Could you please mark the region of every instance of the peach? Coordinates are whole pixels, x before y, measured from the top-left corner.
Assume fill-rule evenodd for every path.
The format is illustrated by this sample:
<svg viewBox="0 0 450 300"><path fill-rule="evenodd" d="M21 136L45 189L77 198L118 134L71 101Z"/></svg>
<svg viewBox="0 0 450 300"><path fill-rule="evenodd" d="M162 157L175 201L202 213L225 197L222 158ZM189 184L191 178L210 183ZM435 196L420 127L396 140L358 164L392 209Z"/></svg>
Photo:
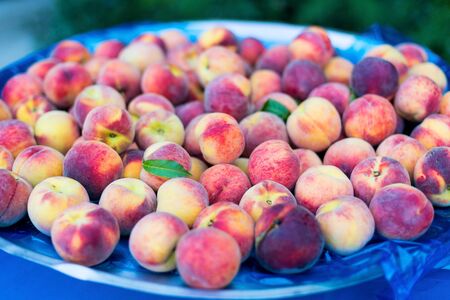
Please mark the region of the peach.
<svg viewBox="0 0 450 300"><path fill-rule="evenodd" d="M191 287L205 289L219 289L229 285L238 272L240 267L241 257L239 246L233 237L226 233L218 229L212 228L198 228L187 233L179 240L176 251L176 261L177 269L185 283Z"/></svg>
<svg viewBox="0 0 450 300"><path fill-rule="evenodd" d="M128 107L128 111L132 116L136 120L147 113L154 111L158 109L162 109L172 113L175 112L174 106L168 99L161 95L152 93L145 93L136 97L129 103Z"/></svg>
<svg viewBox="0 0 450 300"><path fill-rule="evenodd" d="M118 223L111 213L95 204L91 203L83 203L66 209L53 223L51 230L51 239L57 253L66 261L87 266L91 266L99 264L106 260L112 253L118 243L120 235Z"/></svg>
<svg viewBox="0 0 450 300"><path fill-rule="evenodd" d="M144 268L154 272L167 272L176 269L175 254L177 244L180 238L190 230L185 223L177 217L171 214L163 212L156 212L147 215L138 222L132 230L129 239L129 248L132 255L137 262Z"/></svg>
<svg viewBox="0 0 450 300"><path fill-rule="evenodd" d="M401 118L397 113L396 115L397 119L396 117L397 122L395 132L396 134L400 134L403 133L403 132L405 128L405 122L403 118Z"/></svg>
<svg viewBox="0 0 450 300"><path fill-rule="evenodd" d="M316 213L316 219L318 222L325 240L326 245L328 249L340 255L350 255L360 250L372 239L375 229L375 221L370 211L365 202L353 196L341 196L320 206Z"/></svg>
<svg viewBox="0 0 450 300"><path fill-rule="evenodd" d="M359 138L346 138L338 141L329 147L325 154L324 159L324 165L332 165L337 167L349 177L357 164L367 158L376 156L375 151L371 145L367 142Z"/></svg>
<svg viewBox="0 0 450 300"><path fill-rule="evenodd" d="M204 107L203 102L199 101L191 101L184 104L179 105L175 107L175 112L176 114L182 122L185 127L196 117L204 113L205 111Z"/></svg>
<svg viewBox="0 0 450 300"><path fill-rule="evenodd" d="M141 79L141 88L144 93L153 93L161 95L165 97L175 105L185 102L188 92L188 81L186 76L182 70L175 66L171 66L160 64L152 64L146 68Z"/></svg>
<svg viewBox="0 0 450 300"><path fill-rule="evenodd" d="M79 42L75 40L65 40L60 42L55 46L50 55L51 57L63 62L67 62L82 63L88 60L90 56L89 50L85 46Z"/></svg>
<svg viewBox="0 0 450 300"><path fill-rule="evenodd" d="M193 228L205 228L212 227L224 231L235 239L239 246L241 254L241 260L243 261L247 259L252 249L254 240L254 221L244 210L234 203L226 202L218 202L202 210L195 221Z"/></svg>
<svg viewBox="0 0 450 300"><path fill-rule="evenodd" d="M218 77L227 73L235 73L245 75L245 67L244 63L242 59L239 55L232 51L224 47L220 46L214 46L202 52L198 58L196 69L197 74L201 83L205 87L213 80Z"/></svg>
<svg viewBox="0 0 450 300"><path fill-rule="evenodd" d="M144 151L137 149L127 149L122 155L122 160L124 168L123 169L122 177L127 178L134 178L139 179L142 168L142 163Z"/></svg>
<svg viewBox="0 0 450 300"><path fill-rule="evenodd" d="M110 104L115 105L120 108L125 108L125 100L122 95L113 88L109 86L105 85L91 85L82 90L80 94L76 97L73 108L73 114L79 126L82 127L87 116L90 111L97 107L104 105Z"/></svg>
<svg viewBox="0 0 450 300"><path fill-rule="evenodd" d="M312 31L304 31L297 36L289 45L289 49L291 54L291 57L296 60L308 60L317 64L323 66L327 63L331 56L329 52L327 51L327 47L321 36L317 33Z"/></svg>
<svg viewBox="0 0 450 300"><path fill-rule="evenodd" d="M94 54L95 57L100 57L110 59L117 58L118 56L121 51L125 46L121 41L114 39L108 39L110 40L105 40L101 42L96 46Z"/></svg>
<svg viewBox="0 0 450 300"><path fill-rule="evenodd" d="M446 92L441 99L439 113L447 116L450 117L450 92ZM0 113L1 116L1 112ZM1 108L0 110L1 111ZM1 120L1 117L0 118Z"/></svg>
<svg viewBox="0 0 450 300"><path fill-rule="evenodd" d="M86 189L92 202L93 201L97 201L100 197L103 190L112 182L121 176L123 169L122 161L119 155L111 148L105 144L97 141L80 141L71 148L66 155L63 164L63 172L64 176L72 178L80 182Z"/></svg>
<svg viewBox="0 0 450 300"><path fill-rule="evenodd" d="M204 186L208 194L210 204L224 201L231 202L238 204L244 194L251 186L250 182L246 174L242 170L235 166L230 164L218 164L209 168L203 172L200 179L200 183Z"/></svg>
<svg viewBox="0 0 450 300"><path fill-rule="evenodd" d="M271 140L280 140L288 142L288 138L286 126L281 118L273 114L266 112L257 112L244 118L239 124L245 138L245 149L243 155L248 157L257 146L266 141Z"/></svg>
<svg viewBox="0 0 450 300"><path fill-rule="evenodd" d="M0 228L10 226L16 223L25 216L27 208L27 204L29 196L32 190L32 186L25 180L6 169L0 169L0 193L2 196L0 199Z"/></svg>
<svg viewBox="0 0 450 300"><path fill-rule="evenodd" d="M59 108L66 109L73 105L76 97L84 88L92 84L92 80L90 75L84 67L72 62L68 62L66 63L62 63L57 65L50 70L45 77L43 84L43 88L46 95L51 102Z"/></svg>
<svg viewBox="0 0 450 300"><path fill-rule="evenodd" d="M39 118L45 113L55 109L53 105L44 97L39 95L36 95L25 100L19 103L15 106L15 110L14 114L16 119L21 121L33 127Z"/></svg>
<svg viewBox="0 0 450 300"><path fill-rule="evenodd" d="M423 120L412 132L411 137L417 140L428 150L434 147L445 146L450 146L450 117L445 115L437 114L432 114Z"/></svg>
<svg viewBox="0 0 450 300"><path fill-rule="evenodd" d="M415 65L409 69L408 76L417 75L422 75L427 77L434 81L441 89L443 91L445 91L447 87L447 79L445 74L440 67L433 63L429 62L423 62L425 63L420 63Z"/></svg>
<svg viewBox="0 0 450 300"><path fill-rule="evenodd" d="M123 61L132 65L138 69L142 72L149 66L155 64L160 64L165 62L165 55L162 49L157 45L151 43L141 42L133 42L121 50L118 58Z"/></svg>
<svg viewBox="0 0 450 300"><path fill-rule="evenodd" d="M410 178L413 178L414 168L418 160L421 156L425 154L426 149L421 143L414 139L408 136L401 134L396 134L389 137L381 143L378 147L376 152L378 156L382 156L389 157L401 163L404 168L408 171Z"/></svg>
<svg viewBox="0 0 450 300"><path fill-rule="evenodd" d="M14 161L14 157L10 151L6 148L2 146L0 146L0 169L3 169L12 170L12 166Z"/></svg>
<svg viewBox="0 0 450 300"><path fill-rule="evenodd" d="M202 48L207 49L216 46L222 46L226 47L231 50L236 50L237 46L237 40L235 36L229 29L222 27L214 27L205 31L200 35L198 39L198 43Z"/></svg>
<svg viewBox="0 0 450 300"><path fill-rule="evenodd" d="M428 151L418 160L414 170L414 178L415 186L424 193L427 197L434 205L446 207L450 205L450 147L435 147Z"/></svg>
<svg viewBox="0 0 450 300"><path fill-rule="evenodd" d="M247 190L242 197L238 205L251 216L255 222L257 222L266 209L274 205L281 204L297 204L296 198L292 194L289 189L282 185L276 182L269 180L263 180Z"/></svg>
<svg viewBox="0 0 450 300"><path fill-rule="evenodd" d="M370 210L374 218L378 234L388 239L403 240L413 240L418 238L426 232L432 223L434 216L434 210L431 203L421 191L411 186L404 184L398 183L386 186L378 191L374 196L370 204Z"/></svg>
<svg viewBox="0 0 450 300"><path fill-rule="evenodd" d="M128 63L124 61L118 59L114 59L105 63L105 65L100 69L97 80L97 84L110 86L116 90L128 101L137 96L140 92L140 77L141 77L139 69Z"/></svg>
<svg viewBox="0 0 450 300"><path fill-rule="evenodd" d="M274 71L281 75L291 59L291 54L287 45L276 45L266 50L259 58L256 63L256 69L266 69Z"/></svg>
<svg viewBox="0 0 450 300"><path fill-rule="evenodd" d="M93 82L97 81L101 68L109 61L109 59L102 57L92 57L83 65L86 70L90 75Z"/></svg>
<svg viewBox="0 0 450 300"><path fill-rule="evenodd" d="M342 57L337 56L330 59L324 68L324 73L326 77L329 82L334 82L341 83L346 85L350 84L351 75L354 67L352 63L348 60Z"/></svg>
<svg viewBox="0 0 450 300"><path fill-rule="evenodd" d="M241 158L237 158L232 164L236 166L248 176L248 163L249 159L248 158L240 157Z"/></svg>
<svg viewBox="0 0 450 300"><path fill-rule="evenodd" d="M335 53L335 51L332 44L331 40L328 35L328 32L323 27L317 26L313 25L315 26L309 26L303 31L307 32L311 32L315 33L320 37L323 42L325 46L326 53L325 56L327 58L327 62Z"/></svg>
<svg viewBox="0 0 450 300"><path fill-rule="evenodd" d="M374 146L380 143L389 136L393 134L396 130L397 116L393 106L391 104L386 98L372 94L367 94L351 102L350 104L343 114L343 122L345 133L348 137L354 137L363 139Z"/></svg>
<svg viewBox="0 0 450 300"><path fill-rule="evenodd" d="M383 59L391 63L397 69L398 75L400 79L404 77L408 71L408 67L406 59L401 52L394 47L390 45L386 44L381 45L377 46L370 50L365 56L368 57L375 57Z"/></svg>
<svg viewBox="0 0 450 300"><path fill-rule="evenodd" d="M275 72L271 70L257 70L253 72L250 78L251 90L252 91L251 96L251 102L255 103L263 97L269 94L281 91L281 79L279 75Z"/></svg>
<svg viewBox="0 0 450 300"><path fill-rule="evenodd" d="M10 109L8 105L6 102L0 99L0 121L6 120L10 120L13 117Z"/></svg>
<svg viewBox="0 0 450 300"><path fill-rule="evenodd" d="M185 149L179 145L175 143L171 142L159 142L150 146L145 150L143 160L170 160L175 161L181 165L185 170L191 170L191 160L189 155ZM152 174L143 169L141 170L140 179L142 180L150 186L153 190L157 191L161 185L169 179L169 178L164 177Z"/></svg>
<svg viewBox="0 0 450 300"><path fill-rule="evenodd" d="M375 157L370 157L362 161L356 165L351 174L350 179L354 189L355 196L359 198L368 204L370 203L375 193L382 188L388 185L396 183L410 184L410 178L406 169L397 161L388 157L379 156Z"/></svg>
<svg viewBox="0 0 450 300"><path fill-rule="evenodd" d="M339 83L331 82L329 83L325 83L313 89L309 95L309 97L321 97L330 101L335 107L341 116L345 110L348 106L350 102L351 94L349 89L346 85Z"/></svg>
<svg viewBox="0 0 450 300"><path fill-rule="evenodd" d="M56 110L58 111L51 111L43 114L37 121L35 125L35 134L38 144L48 146L53 148L64 154L71 148L74 143L80 136L79 129L75 120L68 112Z"/></svg>
<svg viewBox="0 0 450 300"><path fill-rule="evenodd" d="M127 149L133 142L135 134L135 130L133 122L130 115L126 110L115 105L110 104L97 107L90 111L85 119L82 131L82 135L85 140L96 140L105 143L119 153L121 153Z"/></svg>
<svg viewBox="0 0 450 300"><path fill-rule="evenodd" d="M248 170L251 183L254 185L264 180L271 180L283 185L289 189L293 188L298 178L300 170L300 164L299 160L291 148L286 142L278 140L271 140L263 143L256 147L249 157Z"/></svg>
<svg viewBox="0 0 450 300"><path fill-rule="evenodd" d="M35 227L42 233L49 236L53 222L67 209L82 203L89 203L89 197L83 186L77 181L67 177L58 176L56 177L50 177L37 184L30 194L27 206L28 216Z"/></svg>
<svg viewBox="0 0 450 300"><path fill-rule="evenodd" d="M204 91L197 74L194 70L189 70L185 72L188 80L188 90L187 101L194 101L196 100L203 101L204 97Z"/></svg>
<svg viewBox="0 0 450 300"><path fill-rule="evenodd" d="M319 156L313 151L312 150L299 148L300 149L295 149L293 150L294 154L298 157L300 164L300 169L299 176L303 174L306 170L312 167L322 165L322 162Z"/></svg>
<svg viewBox="0 0 450 300"><path fill-rule="evenodd" d="M27 70L27 74L40 78L41 80L45 80L44 79L49 70L59 63L58 59L52 58L48 58L46 59L40 60L32 64Z"/></svg>
<svg viewBox="0 0 450 300"><path fill-rule="evenodd" d="M193 179L197 181L200 181L201 176L206 169L208 169L208 167L206 163L199 159L195 157L191 157L191 167L189 171L189 172L191 175L189 178Z"/></svg>
<svg viewBox="0 0 450 300"><path fill-rule="evenodd" d="M423 47L417 44L413 43L403 43L395 46L395 47L403 56L406 60L406 65L410 68L417 64L425 62L428 60L428 56L426 52Z"/></svg>
<svg viewBox="0 0 450 300"><path fill-rule="evenodd" d="M353 189L352 184L343 172L335 166L324 165L308 168L298 179L295 188L295 196L299 204L305 207L314 214L321 205L330 201L339 196L353 196ZM320 190L320 193L316 192Z"/></svg>
<svg viewBox="0 0 450 300"><path fill-rule="evenodd" d="M256 258L260 265L271 272L286 274L302 272L312 267L318 260L324 248L324 240L318 223L314 217L308 210L300 206L289 204L279 204L267 208L256 223L255 230L255 250Z"/></svg>
<svg viewBox="0 0 450 300"><path fill-rule="evenodd" d="M15 158L21 151L30 146L37 145L30 126L20 121L16 120L5 120L0 122L0 146L2 146L12 153Z"/></svg>
<svg viewBox="0 0 450 300"><path fill-rule="evenodd" d="M400 85L395 97L395 101L394 101L396 112L402 117L408 120L419 122L423 120L428 116L439 111L440 101L442 94L440 88L430 79L424 76L410 76Z"/></svg>
<svg viewBox="0 0 450 300"><path fill-rule="evenodd" d="M286 93L295 98L299 100L303 100L307 98L311 91L316 87L326 82L325 76L319 65L307 60L292 60L286 67L283 73L282 78L282 90Z"/></svg>
<svg viewBox="0 0 450 300"><path fill-rule="evenodd" d="M161 50L165 52L166 50L166 46L161 38L155 34L151 32L143 32L136 37L130 42L133 43L141 43L154 45L158 46Z"/></svg>
<svg viewBox="0 0 450 300"><path fill-rule="evenodd" d="M25 179L33 186L35 186L46 178L57 176L61 176L63 172L63 164L64 156L58 151L46 146L37 145L39 146L30 146L19 153L15 160L12 168L13 172Z"/></svg>
<svg viewBox="0 0 450 300"><path fill-rule="evenodd" d="M320 97L311 97L301 103L296 110L293 111L287 120L287 131L292 142L298 147L309 149L315 151L323 151L339 138L342 128L341 123L341 119L338 112L332 103L325 99Z"/></svg>
<svg viewBox="0 0 450 300"><path fill-rule="evenodd" d="M248 63L251 65L254 65L262 54L264 53L265 49L263 43L259 40L255 38L251 37L247 37L247 38L242 39L239 44L238 51L239 55Z"/></svg>
<svg viewBox="0 0 450 300"><path fill-rule="evenodd" d="M172 50L179 48L183 46L190 45L190 42L187 36L182 32L176 29L169 29L160 33L160 37L166 48L169 52Z"/></svg>
<svg viewBox="0 0 450 300"><path fill-rule="evenodd" d="M197 64L198 58L202 50L199 45L195 44L184 45L179 47L175 49L170 50L167 55L167 61L170 65L174 65L186 72L192 71L196 68Z"/></svg>
<svg viewBox="0 0 450 300"><path fill-rule="evenodd" d="M185 178L174 178L165 182L159 187L157 197L157 212L166 212L176 216L186 223L188 227L192 227L197 217L202 210L207 207L209 203L207 191L203 185L193 179Z"/></svg>
<svg viewBox="0 0 450 300"><path fill-rule="evenodd" d="M271 93L265 96L264 96L255 103L254 102L256 110L260 110L269 99L275 101L279 103L289 110L291 112L292 112L298 107L298 103L292 97L287 94L282 93L278 92L274 92L276 93Z"/></svg>
<svg viewBox="0 0 450 300"><path fill-rule="evenodd" d="M156 210L156 194L149 186L139 179L131 178L121 178L110 183L103 191L99 201L99 206L107 210L115 217L118 222L121 235L129 235L132 229L140 219Z"/></svg>
<svg viewBox="0 0 450 300"><path fill-rule="evenodd" d="M196 134L196 130L197 126L200 121L206 114L200 114L192 119L186 127L185 132L185 136L184 147L189 153L190 154L196 156L201 155L201 152L199 144L198 137ZM231 116L225 115L229 118Z"/></svg>
<svg viewBox="0 0 450 300"><path fill-rule="evenodd" d="M41 95L43 91L42 84L38 77L32 75L26 74L17 74L6 81L2 91L2 97L11 110L20 102L24 100L33 96Z"/></svg>

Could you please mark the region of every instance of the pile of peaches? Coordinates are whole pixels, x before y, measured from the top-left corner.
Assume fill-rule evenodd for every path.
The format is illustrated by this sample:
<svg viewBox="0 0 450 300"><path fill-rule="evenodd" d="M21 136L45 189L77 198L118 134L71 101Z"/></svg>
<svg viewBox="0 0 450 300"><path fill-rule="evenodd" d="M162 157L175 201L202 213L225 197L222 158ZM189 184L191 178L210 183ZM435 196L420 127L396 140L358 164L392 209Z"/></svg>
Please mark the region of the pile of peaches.
<svg viewBox="0 0 450 300"><path fill-rule="evenodd" d="M112 254L121 236L129 238L130 253L141 266L153 272L168 272L176 269L186 284L194 288L215 289L226 287L237 274L241 263L252 255L263 268L273 273L297 273L312 268L326 248L339 255L349 255L362 249L375 235L391 240L415 240L425 233L433 221L434 207L450 206L450 97L445 74L438 66L428 61L426 51L417 44L383 45L372 48L356 65L337 54L324 28L309 26L288 44L268 48L259 40L251 37L238 40L230 30L220 27L208 29L194 43L178 30L167 30L158 34L144 32L127 45L117 40L102 40L92 53L79 41L65 40L56 45L48 58L35 62L25 72L11 77L4 86L0 108L0 227L11 226L27 215L37 230L49 237L57 253L68 262L90 266L102 263Z"/></svg>

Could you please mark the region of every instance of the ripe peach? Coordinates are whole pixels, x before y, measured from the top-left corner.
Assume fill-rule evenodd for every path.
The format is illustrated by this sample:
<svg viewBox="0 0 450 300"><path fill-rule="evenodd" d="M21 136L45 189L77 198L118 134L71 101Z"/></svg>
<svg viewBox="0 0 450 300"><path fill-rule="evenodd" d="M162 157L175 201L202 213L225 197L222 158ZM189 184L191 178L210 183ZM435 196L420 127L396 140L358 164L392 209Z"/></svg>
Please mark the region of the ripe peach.
<svg viewBox="0 0 450 300"><path fill-rule="evenodd" d="M198 228L187 233L179 240L176 251L176 260L177 268L184 282L188 285L195 288L210 289L219 289L229 285L238 272L240 267L241 257L239 246L233 237L226 233L218 229L212 228Z"/></svg>
<svg viewBox="0 0 450 300"><path fill-rule="evenodd" d="M369 204L377 191L386 186L395 183L399 183L410 184L410 178L406 169L397 161L388 157L378 156L376 157L370 157L362 161L355 166L350 177L355 192L355 196Z"/></svg>
<svg viewBox="0 0 450 300"><path fill-rule="evenodd" d="M190 230L185 223L177 217L171 214L163 212L155 212L143 217L134 227L131 232L129 240L129 248L132 255L141 266L153 272L167 272L176 269L175 254L177 244L180 238Z"/></svg>
<svg viewBox="0 0 450 300"><path fill-rule="evenodd" d="M167 61L170 65L174 65L186 72L192 71L196 68L197 64L198 58L202 50L199 45L195 44L184 45L179 47L175 49L171 49L168 53L167 57Z"/></svg>
<svg viewBox="0 0 450 300"><path fill-rule="evenodd" d="M251 102L255 103L263 97L269 94L281 91L281 79L279 75L275 72L271 70L257 70L253 72L250 78L251 90Z"/></svg>
<svg viewBox="0 0 450 300"><path fill-rule="evenodd" d="M32 64L27 70L27 74L37 77L43 81L45 77L49 70L59 63L58 59L52 58L48 58L46 59L40 60Z"/></svg>
<svg viewBox="0 0 450 300"><path fill-rule="evenodd" d="M386 186L378 191L374 196L370 204L370 209L374 218L377 232L382 236L388 239L403 240L413 240L418 238L428 230L433 220L434 214L434 210L431 203L421 191L411 186L404 184L399 183Z"/></svg>
<svg viewBox="0 0 450 300"><path fill-rule="evenodd" d="M436 64L429 62L423 62L425 63L421 63L417 64L410 68L409 73L408 71L408 76L417 75L422 75L427 77L431 79L440 87L442 91L445 91L447 87L447 79L445 74L440 67L439 68Z"/></svg>
<svg viewBox="0 0 450 300"><path fill-rule="evenodd" d="M5 120L0 122L0 146L2 146L12 153L15 158L22 150L28 147L36 144L32 131L30 126L20 121L16 120Z"/></svg>
<svg viewBox="0 0 450 300"><path fill-rule="evenodd" d="M288 117L287 124L287 131L292 142L298 147L309 149L315 151L321 151L326 149L335 141L339 138L342 128L341 123L341 119L337 110L328 100L320 97L311 97L301 103L295 111Z"/></svg>
<svg viewBox="0 0 450 300"><path fill-rule="evenodd" d="M16 119L21 121L33 127L39 118L45 113L55 109L53 105L43 96L38 95L29 98L19 103L15 106L15 110L14 114Z"/></svg>
<svg viewBox="0 0 450 300"><path fill-rule="evenodd" d="M196 100L203 101L204 97L204 91L199 79L199 78L195 70L189 70L185 72L188 80L188 90L187 101L194 101Z"/></svg>
<svg viewBox="0 0 450 300"><path fill-rule="evenodd" d="M54 221L51 230L51 235L52 243L57 253L66 261L87 266L91 266L99 264L104 261L111 255L119 240L120 235L118 223L111 213L95 204L91 203L83 203L67 209Z"/></svg>
<svg viewBox="0 0 450 300"><path fill-rule="evenodd" d="M184 104L179 105L175 107L175 112L176 114L180 119L185 127L189 124L191 120L205 112L203 102L199 101L191 101Z"/></svg>
<svg viewBox="0 0 450 300"><path fill-rule="evenodd" d="M0 169L3 169L12 170L12 166L14 161L14 157L10 151L6 148L2 146L0 146Z"/></svg>
<svg viewBox="0 0 450 300"><path fill-rule="evenodd" d="M56 218L67 209L76 205L89 202L89 197L83 186L77 181L67 177L58 176L56 177L50 177L37 184L30 194L28 202L28 216L35 227L41 232L46 235L50 235L52 225Z"/></svg>
<svg viewBox="0 0 450 300"><path fill-rule="evenodd" d="M43 91L42 84L38 77L32 75L26 74L18 74L8 79L8 80L5 84L2 91L2 97L11 110L20 102L24 100L33 96L41 95Z"/></svg>
<svg viewBox="0 0 450 300"><path fill-rule="evenodd" d="M408 70L407 60L399 50L392 46L387 44L383 44L375 47L369 51L366 55L366 57L376 57L381 58L391 63L396 69L400 78L403 78L406 74Z"/></svg>
<svg viewBox="0 0 450 300"><path fill-rule="evenodd" d="M311 91L316 87L326 82L325 76L319 65L307 60L292 60L286 67L283 73L282 78L282 90L286 93L295 98L299 100L303 100L307 98Z"/></svg>
<svg viewBox="0 0 450 300"><path fill-rule="evenodd" d="M238 52L241 57L248 63L253 66L264 52L265 48L261 41L257 39L252 37L248 37L241 40L239 44Z"/></svg>
<svg viewBox="0 0 450 300"><path fill-rule="evenodd" d="M236 166L229 164L218 164L209 168L203 172L200 179L200 183L204 186L208 194L210 204L225 201L232 202L238 204L244 194L251 186L250 182L246 174Z"/></svg>
<svg viewBox="0 0 450 300"><path fill-rule="evenodd" d="M189 171L189 173L192 175L188 177L197 181L200 181L201 176L206 169L208 169L208 168L207 164L203 161L195 157L191 157L191 167Z"/></svg>
<svg viewBox="0 0 450 300"><path fill-rule="evenodd" d="M131 43L141 43L154 45L158 46L164 53L166 50L166 46L161 38L155 34L151 32L143 32L132 40Z"/></svg>
<svg viewBox="0 0 450 300"><path fill-rule="evenodd" d="M450 117L450 92L448 92L443 95L443 96L440 103L440 108L439 113L447 116ZM0 114L1 115L1 112ZM0 118L1 120L1 117Z"/></svg>
<svg viewBox="0 0 450 300"><path fill-rule="evenodd" d="M266 50L259 58L256 63L256 69L266 69L274 71L281 75L291 59L291 54L287 45L276 45Z"/></svg>
<svg viewBox="0 0 450 300"><path fill-rule="evenodd" d="M10 120L13 117L10 109L8 105L6 102L0 99L0 121L6 120Z"/></svg>
<svg viewBox="0 0 450 300"><path fill-rule="evenodd" d="M297 36L289 45L289 48L292 58L296 60L308 60L317 64L323 66L327 63L331 56L327 50L325 43L319 34L315 32L311 31L304 31Z"/></svg>
<svg viewBox="0 0 450 300"><path fill-rule="evenodd" d="M146 215L155 211L156 209L156 194L149 186L139 179L131 178L123 178L114 181L107 186L102 193L99 201L99 205L110 212L115 217L118 222L121 235L128 235L137 222Z"/></svg>
<svg viewBox="0 0 450 300"><path fill-rule="evenodd" d="M176 29L169 29L160 33L160 38L164 44L168 52L190 44L190 42L187 36L182 32Z"/></svg>
<svg viewBox="0 0 450 300"><path fill-rule="evenodd" d="M121 51L125 46L121 41L115 39L111 39L109 40L105 40L101 42L96 46L94 54L95 57L101 57L110 59L117 58L119 54Z"/></svg>
<svg viewBox="0 0 450 300"><path fill-rule="evenodd" d="M255 105L256 110L260 110L269 99L270 99L279 103L289 110L291 112L292 112L298 107L298 103L290 96L286 94L278 92L274 93L271 93L263 97L256 102Z"/></svg>
<svg viewBox="0 0 450 300"><path fill-rule="evenodd" d="M377 145L395 132L396 128L397 116L394 108L388 100L380 96L372 94L367 94L351 102L350 104L343 114L343 121L345 133L348 137L354 137L363 139L368 142L373 146Z"/></svg>
<svg viewBox="0 0 450 300"><path fill-rule="evenodd" d="M237 159L232 163L232 164L236 166L248 176L248 163L249 159L247 158L241 157Z"/></svg>
<svg viewBox="0 0 450 300"><path fill-rule="evenodd" d="M197 126L200 121L206 114L200 114L192 119L186 127L185 132L185 136L184 147L191 155L198 156L202 153L201 152L199 144L198 137L196 134L196 130ZM231 116L225 115L229 118Z"/></svg>
<svg viewBox="0 0 450 300"><path fill-rule="evenodd" d="M328 59L326 60L328 60L334 55L335 51L332 44L331 40L328 35L328 32L322 27L313 25L308 27L303 31L308 32L312 32L318 34L319 36L322 40L325 45L326 54L325 55Z"/></svg>
<svg viewBox="0 0 450 300"><path fill-rule="evenodd" d="M303 174L306 170L312 167L322 165L322 162L320 158L314 151L308 149L304 149L298 148L300 149L295 149L293 150L294 154L298 157L300 164L300 169L299 176Z"/></svg>
<svg viewBox="0 0 450 300"><path fill-rule="evenodd" d="M291 148L286 142L278 140L271 140L263 143L256 147L249 157L248 171L251 182L254 185L264 180L271 180L281 184L290 189L294 186L298 178L300 170L300 165L299 160Z"/></svg>
<svg viewBox="0 0 450 300"><path fill-rule="evenodd" d="M155 64L160 64L165 62L165 55L162 49L157 45L151 43L139 42L133 42L121 50L118 58L123 61L132 65L138 69L142 72L149 66Z"/></svg>
<svg viewBox="0 0 450 300"><path fill-rule="evenodd" d="M345 85L340 83L335 83L331 82L329 83L325 83L313 89L309 95L309 97L321 97L330 101L335 107L341 116L349 105L351 96L349 88Z"/></svg>
<svg viewBox="0 0 450 300"><path fill-rule="evenodd" d="M55 46L50 55L51 57L63 62L68 62L81 63L85 62L89 59L90 55L89 51L84 45L79 42L75 40L65 40L60 42Z"/></svg>
<svg viewBox="0 0 450 300"><path fill-rule="evenodd" d="M437 114L432 114L423 120L411 133L411 137L417 140L428 150L434 147L445 146L450 146L450 117L445 115Z"/></svg>
<svg viewBox="0 0 450 300"><path fill-rule="evenodd" d="M0 169L0 193L2 196L0 199L0 227L7 227L13 225L25 216L27 209L27 202L33 187L25 180L6 169Z"/></svg>
<svg viewBox="0 0 450 300"><path fill-rule="evenodd" d="M427 61L428 60L428 56L425 50L420 45L412 43L403 43L395 46L395 47L403 56L406 60L407 66L410 68L419 63L422 63Z"/></svg>
<svg viewBox="0 0 450 300"><path fill-rule="evenodd" d="M139 179L142 168L142 163L144 151L137 149L127 149L122 155L122 160L124 168L123 169L122 177L127 178L134 178Z"/></svg>
<svg viewBox="0 0 450 300"><path fill-rule="evenodd" d="M342 57L337 56L330 59L324 68L324 73L326 77L329 82L334 82L341 83L346 85L350 84L351 75L353 70L353 64L346 59Z"/></svg>
<svg viewBox="0 0 450 300"><path fill-rule="evenodd" d="M109 60L109 59L102 57L92 57L83 65L86 70L90 75L93 82L96 82L101 69Z"/></svg>
<svg viewBox="0 0 450 300"><path fill-rule="evenodd" d="M236 50L237 46L237 40L235 36L229 29L222 27L214 27L205 31L200 35L198 39L198 43L202 48L207 49L216 46L222 46L226 47L231 50Z"/></svg>
<svg viewBox="0 0 450 300"><path fill-rule="evenodd" d="M175 112L174 106L172 104L168 99L161 95L152 93L146 93L140 95L136 97L129 103L128 108L129 112L136 121L142 116L149 112L154 111L158 109L162 109L172 113Z"/></svg>
<svg viewBox="0 0 450 300"><path fill-rule="evenodd" d="M450 206L450 147L435 147L427 152L418 160L414 170L414 178L415 186L424 193L433 204L437 206Z"/></svg>
<svg viewBox="0 0 450 300"><path fill-rule="evenodd" d="M114 59L105 63L105 65L100 69L97 80L97 84L106 85L112 87L116 90L128 101L137 96L140 92L140 77L141 77L139 69L128 63L124 61L118 59Z"/></svg>

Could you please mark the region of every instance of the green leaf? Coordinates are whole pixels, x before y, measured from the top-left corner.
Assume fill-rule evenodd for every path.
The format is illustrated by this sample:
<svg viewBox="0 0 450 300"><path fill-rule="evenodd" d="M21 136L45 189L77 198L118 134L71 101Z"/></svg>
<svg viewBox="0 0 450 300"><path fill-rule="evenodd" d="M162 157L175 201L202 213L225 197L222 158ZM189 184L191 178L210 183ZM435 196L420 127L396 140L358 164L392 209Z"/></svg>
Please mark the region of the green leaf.
<svg viewBox="0 0 450 300"><path fill-rule="evenodd" d="M167 178L187 177L192 175L180 164L176 161L170 160L143 160L143 166L144 170L151 174Z"/></svg>
<svg viewBox="0 0 450 300"><path fill-rule="evenodd" d="M286 107L275 100L271 99L268 99L263 106L261 110L262 111L268 112L276 115L282 119L285 122L290 114L290 112Z"/></svg>
<svg viewBox="0 0 450 300"><path fill-rule="evenodd" d="M358 98L354 90L350 87L349 90L350 88L350 102L351 102Z"/></svg>

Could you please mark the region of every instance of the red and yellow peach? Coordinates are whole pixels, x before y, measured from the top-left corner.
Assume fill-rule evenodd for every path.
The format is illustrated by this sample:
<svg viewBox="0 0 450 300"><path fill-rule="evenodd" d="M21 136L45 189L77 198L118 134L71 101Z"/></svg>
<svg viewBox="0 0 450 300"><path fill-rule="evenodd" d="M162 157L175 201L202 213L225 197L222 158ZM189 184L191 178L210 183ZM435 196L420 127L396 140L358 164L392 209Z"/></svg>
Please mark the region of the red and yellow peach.
<svg viewBox="0 0 450 300"><path fill-rule="evenodd" d="M411 137L417 140L428 150L434 147L445 146L450 146L450 117L445 115L437 114L432 114L423 120L411 133Z"/></svg>
<svg viewBox="0 0 450 300"><path fill-rule="evenodd" d="M29 196L32 190L32 186L25 180L6 169L0 169L0 192L2 196L0 199L0 228L10 226L16 223L25 216L27 209L27 204Z"/></svg>
<svg viewBox="0 0 450 300"><path fill-rule="evenodd" d="M23 150L30 146L37 145L30 126L20 121L16 120L5 120L0 122L0 146L2 146L12 153L15 158L22 150Z"/></svg>

